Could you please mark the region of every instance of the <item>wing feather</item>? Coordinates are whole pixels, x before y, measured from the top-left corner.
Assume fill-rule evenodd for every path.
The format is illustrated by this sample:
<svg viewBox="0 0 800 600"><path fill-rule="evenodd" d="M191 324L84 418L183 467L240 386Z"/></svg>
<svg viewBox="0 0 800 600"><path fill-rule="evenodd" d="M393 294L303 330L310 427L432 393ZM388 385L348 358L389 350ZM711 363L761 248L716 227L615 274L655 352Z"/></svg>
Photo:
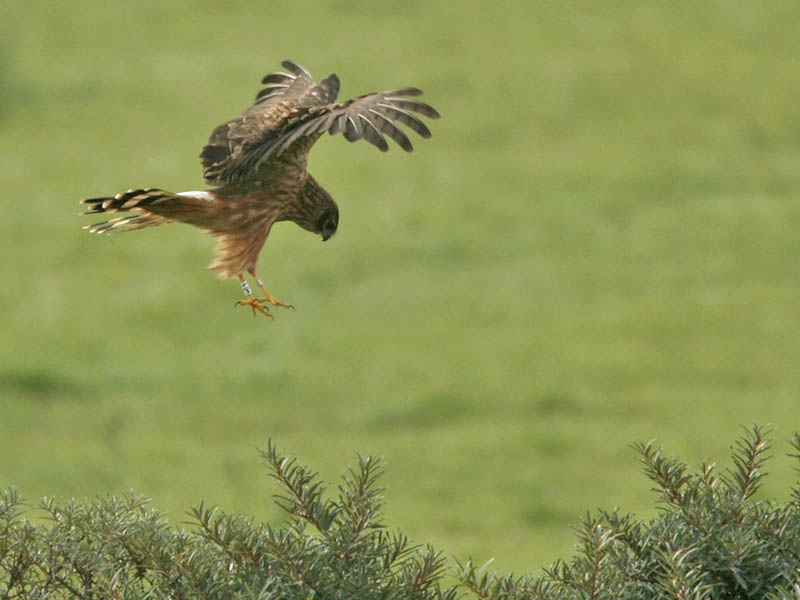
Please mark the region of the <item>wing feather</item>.
<svg viewBox="0 0 800 600"><path fill-rule="evenodd" d="M386 141L383 137L380 131L372 121L368 117L361 113L357 114L362 124L363 138L368 142L383 152L388 151L389 147Z"/></svg>
<svg viewBox="0 0 800 600"><path fill-rule="evenodd" d="M418 118L411 113L403 109L387 104L379 104L377 109L387 117L407 126L424 138L430 138L432 134L426 125Z"/></svg>
<svg viewBox="0 0 800 600"><path fill-rule="evenodd" d="M411 152L413 148L410 140L400 128L395 125L393 121L381 113L373 109L370 109L376 126L381 132L390 136L401 148L407 152Z"/></svg>
<svg viewBox="0 0 800 600"><path fill-rule="evenodd" d="M429 118L436 119L440 118L439 113L432 107L425 103L417 100L411 100L402 98L390 97L391 104L396 107L403 110L416 112Z"/></svg>
<svg viewBox="0 0 800 600"><path fill-rule="evenodd" d="M357 116L359 115L348 114L343 135L348 141L353 142L359 140L363 135L361 123Z"/></svg>

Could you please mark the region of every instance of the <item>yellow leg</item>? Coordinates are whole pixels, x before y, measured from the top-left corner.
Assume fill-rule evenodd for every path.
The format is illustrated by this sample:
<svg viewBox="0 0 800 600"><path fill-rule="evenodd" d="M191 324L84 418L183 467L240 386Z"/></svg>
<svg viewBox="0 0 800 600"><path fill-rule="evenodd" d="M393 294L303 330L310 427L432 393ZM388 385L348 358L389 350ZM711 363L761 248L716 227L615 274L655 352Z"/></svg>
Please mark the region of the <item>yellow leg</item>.
<svg viewBox="0 0 800 600"><path fill-rule="evenodd" d="M264 297L259 299L260 302L267 302L273 305L291 309L294 310L294 306L278 299L273 296L269 292L265 286L263 281L256 275L257 281L255 281L264 294Z"/></svg>
<svg viewBox="0 0 800 600"><path fill-rule="evenodd" d="M263 304L261 300L255 298L249 285L242 274L237 277L239 277L241 287L247 298L246 300L237 302L235 306L249 306L252 310L254 317L256 314L256 310L268 317L273 318L270 312Z"/></svg>

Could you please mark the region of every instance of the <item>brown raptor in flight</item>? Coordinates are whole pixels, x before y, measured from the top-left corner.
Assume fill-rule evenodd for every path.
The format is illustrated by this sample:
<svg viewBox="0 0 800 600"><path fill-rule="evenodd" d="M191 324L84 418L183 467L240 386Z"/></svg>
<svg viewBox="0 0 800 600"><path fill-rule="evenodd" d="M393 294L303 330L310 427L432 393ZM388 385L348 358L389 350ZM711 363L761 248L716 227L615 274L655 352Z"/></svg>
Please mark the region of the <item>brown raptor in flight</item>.
<svg viewBox="0 0 800 600"><path fill-rule="evenodd" d="M263 88L258 92L255 103L240 116L215 128L200 155L204 179L213 189L173 193L154 188L134 189L113 196L86 199L81 202L90 208L85 214L126 212L130 213L86 227L93 233L133 230L174 222L191 224L218 238L216 257L209 268L219 270L222 278L238 277L247 300L238 303L271 317L267 304L292 307L271 295L256 272L257 259L274 222L289 220L327 240L337 231L339 217L338 207L330 195L307 171L307 158L311 147L324 133L341 134L350 142L364 139L382 151L389 150L384 133L409 153L413 145L398 124L403 124L424 138L432 136L430 131L417 114L437 120L440 116L434 108L415 98L422 94L420 89L409 87L368 94L340 103L336 101L340 85L338 77L332 74L317 84L305 68L288 60L282 63L288 72L269 73L262 80ZM259 299L255 297L245 277L245 272L251 275L263 294Z"/></svg>

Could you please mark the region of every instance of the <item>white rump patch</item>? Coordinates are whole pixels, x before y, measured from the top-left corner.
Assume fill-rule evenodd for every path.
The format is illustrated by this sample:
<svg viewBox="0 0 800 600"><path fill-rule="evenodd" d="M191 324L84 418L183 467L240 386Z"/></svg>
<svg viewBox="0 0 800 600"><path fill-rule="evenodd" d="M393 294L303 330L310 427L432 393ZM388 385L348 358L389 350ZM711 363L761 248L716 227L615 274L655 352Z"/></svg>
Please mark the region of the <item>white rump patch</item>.
<svg viewBox="0 0 800 600"><path fill-rule="evenodd" d="M208 191L187 191L178 193L176 195L191 197L203 200L210 202L216 202L216 198L215 195Z"/></svg>

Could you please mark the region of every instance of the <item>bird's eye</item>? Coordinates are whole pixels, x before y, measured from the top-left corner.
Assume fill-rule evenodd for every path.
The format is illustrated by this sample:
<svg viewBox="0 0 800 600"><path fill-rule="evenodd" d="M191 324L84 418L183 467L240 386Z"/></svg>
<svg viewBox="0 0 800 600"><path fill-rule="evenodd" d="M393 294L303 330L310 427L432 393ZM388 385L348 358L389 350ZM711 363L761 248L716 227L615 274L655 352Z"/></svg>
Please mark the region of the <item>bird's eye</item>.
<svg viewBox="0 0 800 600"><path fill-rule="evenodd" d="M328 239L336 232L337 226L337 222L333 219L327 216L321 223L319 231L324 241Z"/></svg>

